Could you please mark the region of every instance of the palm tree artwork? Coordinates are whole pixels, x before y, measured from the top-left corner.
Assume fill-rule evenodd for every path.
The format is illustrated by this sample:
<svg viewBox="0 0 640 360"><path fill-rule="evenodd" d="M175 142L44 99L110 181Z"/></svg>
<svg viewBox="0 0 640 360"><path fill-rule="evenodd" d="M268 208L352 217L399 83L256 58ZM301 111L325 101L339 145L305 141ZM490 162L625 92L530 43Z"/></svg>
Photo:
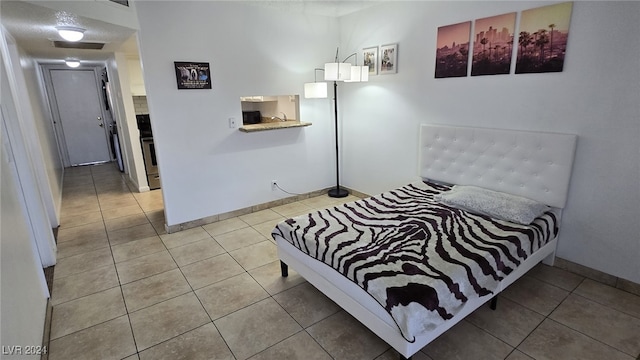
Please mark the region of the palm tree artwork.
<svg viewBox="0 0 640 360"><path fill-rule="evenodd" d="M567 2L523 11L521 17L518 42L519 48L516 60L516 74L528 73L559 72L563 71L564 58L567 44L572 6L572 2Z"/></svg>
<svg viewBox="0 0 640 360"><path fill-rule="evenodd" d="M510 42L513 43L513 38L515 26L516 12L475 20L475 33L473 37L475 40L473 47L473 55L471 76L486 75L509 74L511 67L511 52L505 52L503 48L510 48Z"/></svg>

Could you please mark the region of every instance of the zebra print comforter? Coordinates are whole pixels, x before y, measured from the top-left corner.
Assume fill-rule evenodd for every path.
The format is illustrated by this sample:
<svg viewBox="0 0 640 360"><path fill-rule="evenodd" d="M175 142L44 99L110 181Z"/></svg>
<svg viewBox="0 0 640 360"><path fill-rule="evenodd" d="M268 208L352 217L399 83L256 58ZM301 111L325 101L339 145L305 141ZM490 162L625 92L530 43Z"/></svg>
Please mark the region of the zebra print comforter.
<svg viewBox="0 0 640 360"><path fill-rule="evenodd" d="M437 326L455 315L469 298L491 295L496 291L501 280L510 273L530 255L557 235L558 214L553 211L547 212L529 225L520 225L470 213L436 202L432 196L450 190L450 186L426 182L417 182L383 194L289 219L278 224L272 232L274 239L283 238L309 256L331 267L366 291L391 315L407 341L413 341L414 337Z"/></svg>

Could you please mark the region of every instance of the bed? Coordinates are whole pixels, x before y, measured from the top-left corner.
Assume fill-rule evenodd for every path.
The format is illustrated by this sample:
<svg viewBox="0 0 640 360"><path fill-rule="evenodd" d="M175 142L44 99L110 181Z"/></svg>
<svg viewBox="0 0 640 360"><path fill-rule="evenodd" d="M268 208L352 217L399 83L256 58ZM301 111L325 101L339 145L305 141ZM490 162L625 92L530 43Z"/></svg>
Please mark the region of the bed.
<svg viewBox="0 0 640 360"><path fill-rule="evenodd" d="M552 264L558 240L562 211L566 202L577 136L565 134L423 124L420 128L419 165L420 180L379 195L285 220L275 227L272 234L277 243L284 277L289 266L400 353L401 357L408 358L483 304L490 300L541 261ZM480 202L483 209L473 208Z"/></svg>

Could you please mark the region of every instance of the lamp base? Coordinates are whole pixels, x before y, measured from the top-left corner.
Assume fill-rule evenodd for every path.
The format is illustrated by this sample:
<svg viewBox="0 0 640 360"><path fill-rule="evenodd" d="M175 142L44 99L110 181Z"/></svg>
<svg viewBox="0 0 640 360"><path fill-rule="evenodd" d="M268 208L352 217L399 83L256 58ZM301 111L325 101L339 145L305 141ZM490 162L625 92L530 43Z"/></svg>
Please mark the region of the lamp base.
<svg viewBox="0 0 640 360"><path fill-rule="evenodd" d="M328 191L328 195L329 197L338 198L342 198L348 196L349 194L348 190L345 189L340 187L335 187L337 188L333 188Z"/></svg>

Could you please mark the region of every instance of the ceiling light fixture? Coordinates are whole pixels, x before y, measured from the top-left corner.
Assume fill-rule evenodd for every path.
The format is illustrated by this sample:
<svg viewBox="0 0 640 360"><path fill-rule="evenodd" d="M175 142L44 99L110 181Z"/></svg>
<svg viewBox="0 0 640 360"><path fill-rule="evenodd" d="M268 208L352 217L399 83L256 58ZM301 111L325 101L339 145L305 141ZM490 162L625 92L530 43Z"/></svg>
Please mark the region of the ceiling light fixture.
<svg viewBox="0 0 640 360"><path fill-rule="evenodd" d="M82 39L86 30L82 28L71 26L55 26L60 36L67 41L76 42Z"/></svg>
<svg viewBox="0 0 640 360"><path fill-rule="evenodd" d="M76 68L80 66L80 61L76 59L67 59L66 58L65 63L68 67L75 68Z"/></svg>

